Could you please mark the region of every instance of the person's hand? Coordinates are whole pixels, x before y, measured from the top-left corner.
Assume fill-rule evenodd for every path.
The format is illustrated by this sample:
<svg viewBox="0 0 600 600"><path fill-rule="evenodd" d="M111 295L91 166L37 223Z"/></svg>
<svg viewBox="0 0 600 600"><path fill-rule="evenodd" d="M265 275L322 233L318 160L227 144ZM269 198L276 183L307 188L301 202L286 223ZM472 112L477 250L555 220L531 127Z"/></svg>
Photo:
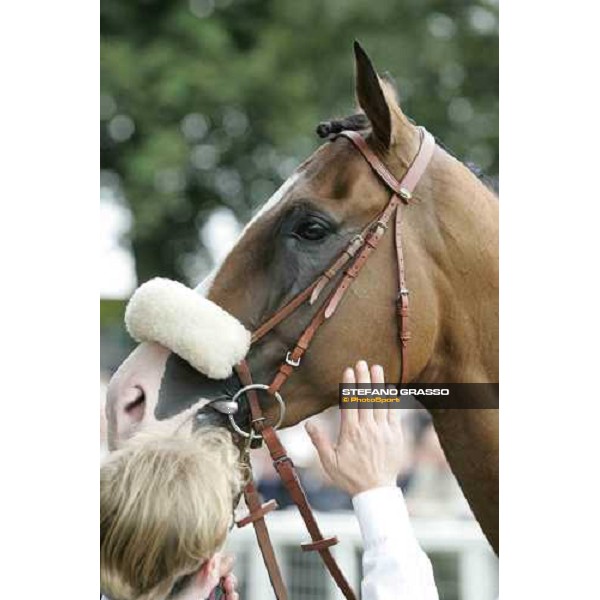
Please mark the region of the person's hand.
<svg viewBox="0 0 600 600"><path fill-rule="evenodd" d="M235 576L232 572L234 561L233 555L218 553L204 563L190 582L173 600L203 600L208 597L214 588L220 583L225 593L224 600L239 600L239 595L236 590L237 580Z"/></svg>
<svg viewBox="0 0 600 600"><path fill-rule="evenodd" d="M364 491L383 486L395 486L397 476L403 463L403 436L398 409L389 409L386 404L376 408L341 408L341 425L337 442L334 446L321 429L311 422L306 423L306 429L318 452L320 460L326 473L335 485L352 496ZM378 365L368 368L366 361L359 361L354 369L349 368L344 371L343 384L365 383L384 384L384 369Z"/></svg>

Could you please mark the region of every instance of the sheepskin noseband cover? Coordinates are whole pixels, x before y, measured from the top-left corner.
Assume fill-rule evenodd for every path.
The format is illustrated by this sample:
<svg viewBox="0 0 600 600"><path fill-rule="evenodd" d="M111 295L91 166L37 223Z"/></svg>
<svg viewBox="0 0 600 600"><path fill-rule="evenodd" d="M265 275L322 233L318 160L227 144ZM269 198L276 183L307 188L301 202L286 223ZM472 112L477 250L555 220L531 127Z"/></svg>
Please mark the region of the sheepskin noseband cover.
<svg viewBox="0 0 600 600"><path fill-rule="evenodd" d="M238 320L220 307L202 296L197 292L177 282L162 278L156 278L140 286L135 292L129 302L125 313L125 321L128 332L137 342L156 342L166 347L185 360L200 372L213 379L223 379L231 375L233 366L245 357L249 349L251 334Z"/></svg>

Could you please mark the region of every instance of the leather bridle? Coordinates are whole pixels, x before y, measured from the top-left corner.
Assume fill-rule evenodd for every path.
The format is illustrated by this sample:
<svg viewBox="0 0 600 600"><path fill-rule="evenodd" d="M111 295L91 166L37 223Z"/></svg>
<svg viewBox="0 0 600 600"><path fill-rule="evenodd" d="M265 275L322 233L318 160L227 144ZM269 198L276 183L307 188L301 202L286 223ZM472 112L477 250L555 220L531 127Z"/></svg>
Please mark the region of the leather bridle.
<svg viewBox="0 0 600 600"><path fill-rule="evenodd" d="M347 599L356 600L355 595L329 549L339 541L334 537L324 538L317 523L293 464L275 431L283 419L285 406L279 391L294 370L298 368L315 335L323 323L332 317L344 296L382 239L395 216L394 230L397 265L397 315L401 365L400 384L406 383L407 371L407 346L410 336L407 326L409 302L409 292L406 285L401 230L402 206L410 203L413 193L434 154L435 140L423 127L419 128L421 140L417 153L401 180L396 179L359 133L354 131L343 131L331 139L347 138L361 154L381 181L391 192L390 199L381 213L360 234L353 238L336 260L310 285L259 326L252 334L252 344L257 342L296 311L304 303L314 304L330 282L340 275L339 281L315 314L279 367L270 385L254 383L247 361L243 360L235 368L242 387L233 398L237 401L245 394L247 398L251 417L251 428L249 432L242 431L228 410L231 427L250 441L262 438L270 453L275 468L301 515L312 540L301 545L302 550L318 552L339 588ZM250 514L236 523L238 528L253 523L257 538L276 598L280 600L287 600L287 591L275 555L264 518L267 513L278 507L274 500L261 505L254 482L250 481L243 490ZM268 423L260 406L257 392L259 388L276 399L281 407L277 426Z"/></svg>

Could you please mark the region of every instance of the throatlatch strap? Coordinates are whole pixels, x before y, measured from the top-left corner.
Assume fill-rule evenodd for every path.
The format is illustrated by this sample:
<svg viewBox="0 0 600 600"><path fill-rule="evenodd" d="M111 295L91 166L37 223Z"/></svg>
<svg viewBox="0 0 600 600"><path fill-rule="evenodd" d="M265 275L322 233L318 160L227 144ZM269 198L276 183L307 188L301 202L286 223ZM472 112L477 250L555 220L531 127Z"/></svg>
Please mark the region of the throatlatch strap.
<svg viewBox="0 0 600 600"><path fill-rule="evenodd" d="M402 207L400 204L397 209L395 221L395 244L397 259L398 283L398 293L396 301L397 313L397 321L400 351L400 362L401 366L400 375L400 384L406 383L407 375L407 344L410 338L410 333L408 329L409 297L409 291L406 285L401 231L402 213Z"/></svg>

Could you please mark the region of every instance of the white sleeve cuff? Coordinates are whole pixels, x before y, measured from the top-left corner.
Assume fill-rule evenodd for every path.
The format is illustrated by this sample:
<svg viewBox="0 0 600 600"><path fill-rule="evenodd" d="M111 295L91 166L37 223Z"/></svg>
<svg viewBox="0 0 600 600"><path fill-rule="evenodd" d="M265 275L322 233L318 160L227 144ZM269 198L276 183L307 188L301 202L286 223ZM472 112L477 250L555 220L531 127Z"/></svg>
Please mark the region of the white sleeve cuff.
<svg viewBox="0 0 600 600"><path fill-rule="evenodd" d="M439 600L430 561L421 548L415 536L410 523L406 506L401 490L395 486L376 488L356 495L352 500L360 528L364 547L363 560L363 580L361 586L363 599L368 600L396 598L404 598L408 600Z"/></svg>
<svg viewBox="0 0 600 600"><path fill-rule="evenodd" d="M372 489L358 494L352 498L353 507L358 520L365 549L369 547L386 541L391 537L395 539L408 540L414 537L411 527L406 506L402 492L398 487L387 486Z"/></svg>

